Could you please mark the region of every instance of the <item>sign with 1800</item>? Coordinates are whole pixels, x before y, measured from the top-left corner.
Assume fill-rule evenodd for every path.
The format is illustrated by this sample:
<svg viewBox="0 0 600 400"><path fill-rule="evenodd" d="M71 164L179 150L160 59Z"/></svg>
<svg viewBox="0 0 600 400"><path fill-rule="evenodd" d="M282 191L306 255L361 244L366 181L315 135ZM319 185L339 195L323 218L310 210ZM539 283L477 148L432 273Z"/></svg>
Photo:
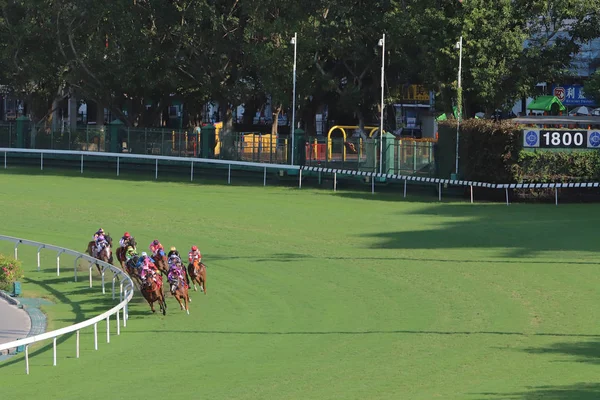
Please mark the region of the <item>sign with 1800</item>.
<svg viewBox="0 0 600 400"><path fill-rule="evenodd" d="M527 148L596 148L600 149L600 130L549 130L527 129L523 131L523 146Z"/></svg>

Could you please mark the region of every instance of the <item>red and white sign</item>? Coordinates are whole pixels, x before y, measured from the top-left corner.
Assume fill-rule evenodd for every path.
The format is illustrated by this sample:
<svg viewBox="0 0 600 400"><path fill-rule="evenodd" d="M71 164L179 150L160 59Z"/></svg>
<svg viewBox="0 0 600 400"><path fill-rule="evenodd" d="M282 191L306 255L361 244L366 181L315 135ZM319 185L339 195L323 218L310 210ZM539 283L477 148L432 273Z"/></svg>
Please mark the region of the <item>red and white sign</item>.
<svg viewBox="0 0 600 400"><path fill-rule="evenodd" d="M566 93L565 88L559 86L554 88L554 96L555 96L562 102L564 102L566 97Z"/></svg>

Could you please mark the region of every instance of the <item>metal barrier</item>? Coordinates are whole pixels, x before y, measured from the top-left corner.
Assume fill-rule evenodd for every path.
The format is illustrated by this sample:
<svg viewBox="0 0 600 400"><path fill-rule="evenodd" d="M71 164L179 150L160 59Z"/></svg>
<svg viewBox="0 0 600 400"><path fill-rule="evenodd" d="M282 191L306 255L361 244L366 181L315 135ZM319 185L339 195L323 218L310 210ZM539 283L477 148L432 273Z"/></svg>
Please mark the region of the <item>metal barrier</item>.
<svg viewBox="0 0 600 400"><path fill-rule="evenodd" d="M33 246L37 248L37 267L40 271L40 252L45 249L56 252L57 267L56 274L60 277L60 258L62 254L67 254L75 257L74 268L74 279L77 283L77 266L79 260L89 261L89 287L92 288L92 269L97 263L101 268L102 291L105 295L105 273L108 269L112 274L112 298L115 299L117 294L116 281L119 281L118 293L119 297L119 304L102 314L74 325L49 332L6 343L0 345L0 351L25 346L25 363L26 373L29 374L29 345L45 340L53 339L53 365L57 366L57 337L76 331L76 358L80 357L80 330L93 325L94 331L94 348L98 351L98 322L106 320L106 341L110 344L110 317L115 316L117 324L116 334L120 336L121 322L121 312L123 325L127 327L128 313L128 304L133 296L134 285L130 277L119 268L91 257L89 255L61 247L14 237L0 235L0 240L14 243L14 257L18 259L18 249L20 245Z"/></svg>

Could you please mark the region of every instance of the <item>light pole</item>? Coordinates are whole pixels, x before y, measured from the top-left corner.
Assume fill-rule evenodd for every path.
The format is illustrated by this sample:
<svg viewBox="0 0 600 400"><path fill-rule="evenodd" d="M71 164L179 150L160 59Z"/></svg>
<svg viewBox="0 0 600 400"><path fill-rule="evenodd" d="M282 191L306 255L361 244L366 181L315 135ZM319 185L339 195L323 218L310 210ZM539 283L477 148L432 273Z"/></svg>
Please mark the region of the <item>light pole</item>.
<svg viewBox="0 0 600 400"><path fill-rule="evenodd" d="M381 102L380 107L381 107L379 139L380 143L380 161L379 170L381 175L383 172L383 135L384 113L384 85L385 77L384 73L385 63L385 34L383 34L382 39L380 39L378 44L382 49L381 75Z"/></svg>
<svg viewBox="0 0 600 400"><path fill-rule="evenodd" d="M462 46L463 38L461 35L459 42L456 43L456 48L459 49L459 63L458 74L457 97L457 120L456 143L455 170L456 175L456 179L458 179L459 167L459 139L460 123L462 116L462 87L461 83L462 67Z"/></svg>
<svg viewBox="0 0 600 400"><path fill-rule="evenodd" d="M295 114L296 92L296 71L297 49L297 33L295 33L290 43L294 45L294 53L293 76L293 94L292 109L291 132L291 164L294 165L295 141L294 135L295 127Z"/></svg>

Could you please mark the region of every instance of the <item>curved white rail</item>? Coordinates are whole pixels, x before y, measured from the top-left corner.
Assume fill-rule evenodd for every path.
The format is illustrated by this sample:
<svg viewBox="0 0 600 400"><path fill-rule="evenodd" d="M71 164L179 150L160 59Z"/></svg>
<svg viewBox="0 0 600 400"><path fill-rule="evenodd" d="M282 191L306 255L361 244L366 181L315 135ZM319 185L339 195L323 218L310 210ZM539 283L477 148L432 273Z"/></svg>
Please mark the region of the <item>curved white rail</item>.
<svg viewBox="0 0 600 400"><path fill-rule="evenodd" d="M116 298L116 280L119 280L119 304L102 314L87 320L68 327L2 344L0 344L0 351L18 347L25 346L25 353L26 373L29 374L29 357L28 348L30 344L53 338L53 365L56 366L57 354L57 337L76 331L76 357L79 358L80 352L80 329L94 325L94 348L98 351L98 322L106 320L106 333L107 343L110 343L110 317L116 314L117 328L117 335L120 335L121 309L123 316L123 326L127 326L128 312L128 304L132 297L134 285L130 277L120 269L112 265L95 259L86 254L57 246L42 243L13 237L0 235L0 240L14 243L14 257L18 259L18 248L20 244L37 247L37 267L40 271L40 252L45 249L57 252L57 276L60 276L60 255L65 254L75 256L74 269L74 278L77 282L77 266L80 259L89 261L89 284L92 288L92 270L96 262L101 268L102 290L105 294L105 275L106 269L112 273L112 299Z"/></svg>

